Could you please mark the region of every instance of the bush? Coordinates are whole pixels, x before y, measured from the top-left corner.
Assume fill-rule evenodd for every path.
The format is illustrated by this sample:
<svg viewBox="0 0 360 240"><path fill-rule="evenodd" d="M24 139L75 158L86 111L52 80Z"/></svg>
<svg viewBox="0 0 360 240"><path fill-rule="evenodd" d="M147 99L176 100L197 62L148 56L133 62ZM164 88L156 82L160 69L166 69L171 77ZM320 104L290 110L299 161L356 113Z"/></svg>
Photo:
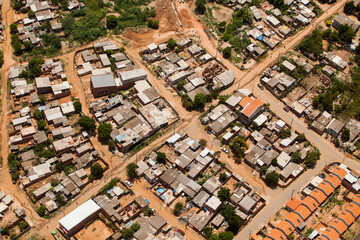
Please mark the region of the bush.
<svg viewBox="0 0 360 240"><path fill-rule="evenodd" d="M300 151L298 151L294 152L291 156L291 161L297 163L301 163L302 160L301 157Z"/></svg>
<svg viewBox="0 0 360 240"><path fill-rule="evenodd" d="M166 154L162 152L157 152L157 157L156 161L159 163L166 164L166 158L167 160L166 155Z"/></svg>
<svg viewBox="0 0 360 240"><path fill-rule="evenodd" d="M237 159L242 159L244 156L245 151L248 149L248 146L244 139L238 136L231 142L230 147L234 155Z"/></svg>
<svg viewBox="0 0 360 240"><path fill-rule="evenodd" d="M298 141L300 143L307 141L306 137L305 137L304 133L302 133L297 136L296 141Z"/></svg>
<svg viewBox="0 0 360 240"><path fill-rule="evenodd" d="M37 120L45 119L44 118L45 116L44 111L39 111L41 110L36 109L33 114L34 118Z"/></svg>
<svg viewBox="0 0 360 240"><path fill-rule="evenodd" d="M126 173L128 178L130 179L134 179L136 177L136 173L137 165L135 163L131 163L127 165L126 168Z"/></svg>
<svg viewBox="0 0 360 240"><path fill-rule="evenodd" d="M130 229L131 229L135 232L136 232L140 229L140 225L137 223L135 223L131 225Z"/></svg>
<svg viewBox="0 0 360 240"><path fill-rule="evenodd" d="M147 26L150 28L154 29L158 29L159 27L159 21L155 20L156 21L148 20Z"/></svg>
<svg viewBox="0 0 360 240"><path fill-rule="evenodd" d="M220 181L223 182L228 178L226 173L220 173L219 178Z"/></svg>
<svg viewBox="0 0 360 240"><path fill-rule="evenodd" d="M350 139L350 130L346 128L344 128L342 132L342 133L341 137L342 141L346 142L347 141Z"/></svg>
<svg viewBox="0 0 360 240"><path fill-rule="evenodd" d="M267 171L268 167L265 165L263 165L260 169L259 171L260 175L265 175Z"/></svg>
<svg viewBox="0 0 360 240"><path fill-rule="evenodd" d="M124 229L123 232L123 238L127 240L129 240L133 237L134 233L134 232L131 228L129 229Z"/></svg>
<svg viewBox="0 0 360 240"><path fill-rule="evenodd" d="M58 161L55 165L55 167L56 171L61 172L63 168L61 163L59 162Z"/></svg>
<svg viewBox="0 0 360 240"><path fill-rule="evenodd" d="M320 152L316 151L311 151L313 152L308 152L308 153L305 159L305 165L310 168L312 168L316 166L317 160L321 159L320 158Z"/></svg>
<svg viewBox="0 0 360 240"><path fill-rule="evenodd" d="M223 50L222 54L223 52L223 56L226 60L227 59L231 57L231 53L232 51L231 47L227 47L224 49Z"/></svg>
<svg viewBox="0 0 360 240"><path fill-rule="evenodd" d="M74 108L77 113L80 113L82 110L82 105L80 101L78 100L77 100L73 102Z"/></svg>
<svg viewBox="0 0 360 240"><path fill-rule="evenodd" d="M41 205L40 205L38 209L35 211L37 212L39 216L43 217L45 215L46 211L46 210L45 206Z"/></svg>
<svg viewBox="0 0 360 240"><path fill-rule="evenodd" d="M41 94L40 96L39 94L39 100L40 104L44 105L46 102L46 97L45 96Z"/></svg>
<svg viewBox="0 0 360 240"><path fill-rule="evenodd" d="M180 215L181 211L183 208L183 204L181 202L177 202L175 205L173 212L175 216L179 216Z"/></svg>
<svg viewBox="0 0 360 240"><path fill-rule="evenodd" d="M224 231L226 232L221 232L219 235L220 240L232 240L234 237L234 233L230 231ZM242 224L241 225L242 227Z"/></svg>
<svg viewBox="0 0 360 240"><path fill-rule="evenodd" d="M201 139L200 138L199 143L202 147L204 147L208 144L207 143L206 139Z"/></svg>
<svg viewBox="0 0 360 240"><path fill-rule="evenodd" d="M202 15L203 14L204 14L206 10L206 6L205 5L206 1L204 0L196 0L195 5L196 5L195 12Z"/></svg>
<svg viewBox="0 0 360 240"><path fill-rule="evenodd" d="M97 131L99 140L106 141L110 139L110 135L112 130L112 125L109 123L102 123L98 126Z"/></svg>
<svg viewBox="0 0 360 240"><path fill-rule="evenodd" d="M96 163L92 165L91 168L91 174L96 178L101 177L103 173L104 169L103 168L99 163Z"/></svg>
<svg viewBox="0 0 360 240"><path fill-rule="evenodd" d="M279 179L279 174L275 172L271 172L267 174L266 173L265 179L265 183L270 187L276 187L278 183Z"/></svg>
<svg viewBox="0 0 360 240"><path fill-rule="evenodd" d="M118 22L117 17L114 15L109 15L106 17L106 21L107 27L108 29L112 29L116 27Z"/></svg>
<svg viewBox="0 0 360 240"><path fill-rule="evenodd" d="M114 151L116 148L116 144L115 140L111 139L108 141L108 146L110 151Z"/></svg>
<svg viewBox="0 0 360 240"><path fill-rule="evenodd" d="M199 93L195 95L195 98L193 104L195 108L200 109L204 108L206 101L205 94L203 93Z"/></svg>
<svg viewBox="0 0 360 240"><path fill-rule="evenodd" d="M95 131L96 128L95 119L89 117L84 115L85 116L81 116L78 121L79 125L85 130L88 130Z"/></svg>
<svg viewBox="0 0 360 240"><path fill-rule="evenodd" d="M280 133L280 137L283 139L287 138L291 136L291 130L289 129L285 129Z"/></svg>
<svg viewBox="0 0 360 240"><path fill-rule="evenodd" d="M217 197L223 202L229 199L230 195L230 189L226 188L220 188L219 193L218 191Z"/></svg>
<svg viewBox="0 0 360 240"><path fill-rule="evenodd" d="M30 72L35 75L41 73L42 69L41 67L43 63L44 65L44 59L39 57L34 57L29 60L28 67Z"/></svg>
<svg viewBox="0 0 360 240"><path fill-rule="evenodd" d="M213 230L214 229L210 226L206 226L203 230L203 232L206 238L208 239L212 236Z"/></svg>
<svg viewBox="0 0 360 240"><path fill-rule="evenodd" d="M37 126L38 124L38 130L46 130L47 122L45 120L42 120L38 121Z"/></svg>

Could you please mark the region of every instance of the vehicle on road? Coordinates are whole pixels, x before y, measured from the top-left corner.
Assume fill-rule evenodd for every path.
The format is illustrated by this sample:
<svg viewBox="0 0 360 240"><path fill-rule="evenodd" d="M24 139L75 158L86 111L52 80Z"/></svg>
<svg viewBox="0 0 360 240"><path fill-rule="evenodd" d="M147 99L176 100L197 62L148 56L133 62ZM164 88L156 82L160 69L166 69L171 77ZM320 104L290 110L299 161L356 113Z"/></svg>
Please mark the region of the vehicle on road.
<svg viewBox="0 0 360 240"><path fill-rule="evenodd" d="M289 112L289 110L290 110L288 106L286 106L282 109L284 109L284 111Z"/></svg>
<svg viewBox="0 0 360 240"><path fill-rule="evenodd" d="M261 90L264 90L264 88L260 83L256 85L258 86Z"/></svg>
<svg viewBox="0 0 360 240"><path fill-rule="evenodd" d="M224 146L224 148L220 149L227 154L228 154L229 150L228 152L228 148L227 150Z"/></svg>
<svg viewBox="0 0 360 240"><path fill-rule="evenodd" d="M130 188L132 186L131 182L129 180L125 180L125 182Z"/></svg>

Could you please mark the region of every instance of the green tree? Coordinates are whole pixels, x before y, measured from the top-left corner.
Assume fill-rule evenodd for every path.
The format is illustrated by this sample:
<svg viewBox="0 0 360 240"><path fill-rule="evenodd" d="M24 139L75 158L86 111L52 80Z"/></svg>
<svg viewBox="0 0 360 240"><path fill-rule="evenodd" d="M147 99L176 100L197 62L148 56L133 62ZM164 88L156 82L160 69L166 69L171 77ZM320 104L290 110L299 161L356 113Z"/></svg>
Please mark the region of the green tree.
<svg viewBox="0 0 360 240"><path fill-rule="evenodd" d="M36 109L33 114L34 118L37 120L45 119L44 118L45 116L44 111L39 111L41 110Z"/></svg>
<svg viewBox="0 0 360 240"><path fill-rule="evenodd" d="M234 237L234 233L230 231L224 231L226 232L222 232L219 234L219 238L222 240L232 240Z"/></svg>
<svg viewBox="0 0 360 240"><path fill-rule="evenodd" d="M130 228L135 232L137 232L140 228L141 226L137 223L133 223L135 224L132 224Z"/></svg>
<svg viewBox="0 0 360 240"><path fill-rule="evenodd" d="M239 160L243 158L244 156L245 151L249 148L248 147L247 143L246 143L244 138L238 136L231 142L230 147L235 157Z"/></svg>
<svg viewBox="0 0 360 240"><path fill-rule="evenodd" d="M279 179L279 174L275 172L271 172L267 174L266 173L265 179L265 183L270 187L276 187L278 183Z"/></svg>
<svg viewBox="0 0 360 240"><path fill-rule="evenodd" d="M12 34L16 34L17 32L17 24L16 23L12 23L11 25L10 23L10 33Z"/></svg>
<svg viewBox="0 0 360 240"><path fill-rule="evenodd" d="M61 172L63 168L61 163L59 162L58 161L55 165L55 167L56 171Z"/></svg>
<svg viewBox="0 0 360 240"><path fill-rule="evenodd" d="M175 40L173 38L169 38L167 42L168 47L172 50L175 49L176 45L177 45Z"/></svg>
<svg viewBox="0 0 360 240"><path fill-rule="evenodd" d="M312 55L314 55L315 58L318 58L323 52L324 51L323 46L321 30L318 28L317 28L309 35L305 36L298 46L298 48L303 52Z"/></svg>
<svg viewBox="0 0 360 240"><path fill-rule="evenodd" d="M130 228L128 229L124 229L123 232L123 238L127 240L133 239L132 238L134 234L134 231Z"/></svg>
<svg viewBox="0 0 360 240"><path fill-rule="evenodd" d="M148 20L147 26L150 28L154 29L158 29L159 27L159 21L155 20L156 21L150 20Z"/></svg>
<svg viewBox="0 0 360 240"><path fill-rule="evenodd" d="M45 215L46 211L46 210L45 206L41 205L40 205L38 209L35 211L37 212L39 216L43 217Z"/></svg>
<svg viewBox="0 0 360 240"><path fill-rule="evenodd" d="M44 120L39 120L37 124L38 126L38 130L46 130L47 124L48 123Z"/></svg>
<svg viewBox="0 0 360 240"><path fill-rule="evenodd" d="M316 166L317 160L321 159L320 158L320 154L321 156L320 152L316 151L311 151L313 152L308 152L306 157L305 160L305 165L310 168L312 168Z"/></svg>
<svg viewBox="0 0 360 240"><path fill-rule="evenodd" d="M41 73L42 69L41 68L42 64L44 64L44 59L39 57L34 57L30 59L28 63L28 67L30 72L35 75Z"/></svg>
<svg viewBox="0 0 360 240"><path fill-rule="evenodd" d="M173 212L175 216L179 216L181 212L181 211L183 208L183 203L179 202L178 201L175 205Z"/></svg>
<svg viewBox="0 0 360 240"><path fill-rule="evenodd" d="M35 12L34 12L31 10L29 10L28 14L28 18L33 19L36 17Z"/></svg>
<svg viewBox="0 0 360 240"><path fill-rule="evenodd" d="M91 168L91 174L96 178L98 178L102 176L104 170L103 167L98 163L96 163L92 165Z"/></svg>
<svg viewBox="0 0 360 240"><path fill-rule="evenodd" d="M342 136L341 134L342 141L346 141L345 142L349 140L350 138L350 130L346 128L344 128L342 132Z"/></svg>
<svg viewBox="0 0 360 240"><path fill-rule="evenodd" d="M134 163L129 163L126 167L126 173L128 178L130 179L134 179L136 177L136 173L137 165Z"/></svg>
<svg viewBox="0 0 360 240"><path fill-rule="evenodd" d="M206 98L204 93L199 93L195 95L194 103L193 104L195 108L200 109L204 108L206 102Z"/></svg>
<svg viewBox="0 0 360 240"><path fill-rule="evenodd" d="M115 140L111 139L108 141L108 146L110 151L114 151L116 148L116 144Z"/></svg>
<svg viewBox="0 0 360 240"><path fill-rule="evenodd" d="M301 157L300 151L298 151L294 152L291 156L291 161L297 163L301 163L302 160Z"/></svg>
<svg viewBox="0 0 360 240"><path fill-rule="evenodd" d="M223 202L229 199L230 197L230 189L226 188L223 188L222 186L218 192L217 197Z"/></svg>
<svg viewBox="0 0 360 240"><path fill-rule="evenodd" d="M235 212L235 210L233 206L229 204L226 205L221 207L221 215L227 220L229 220L232 216L236 215Z"/></svg>
<svg viewBox="0 0 360 240"><path fill-rule="evenodd" d="M195 11L198 14L204 15L202 14L204 14L206 10L206 5L205 7L206 1L204 0L196 0L195 5L196 6Z"/></svg>
<svg viewBox="0 0 360 240"><path fill-rule="evenodd" d="M302 133L298 135L296 139L296 141L298 141L300 143L307 141L307 140L304 133Z"/></svg>
<svg viewBox="0 0 360 240"><path fill-rule="evenodd" d="M208 144L207 143L206 139L201 139L200 138L199 143L202 147L204 147Z"/></svg>
<svg viewBox="0 0 360 240"><path fill-rule="evenodd" d="M16 35L12 35L11 38L11 45L13 48L15 52L20 52L22 48L22 44L18 35L19 34L14 34Z"/></svg>
<svg viewBox="0 0 360 240"><path fill-rule="evenodd" d="M209 239L210 240L221 240L219 236L216 234L212 234Z"/></svg>
<svg viewBox="0 0 360 240"><path fill-rule="evenodd" d="M223 182L228 178L226 173L220 173L219 178L220 181Z"/></svg>
<svg viewBox="0 0 360 240"><path fill-rule="evenodd" d="M291 130L289 129L284 129L282 132L281 130L280 137L283 139L287 138L291 136Z"/></svg>
<svg viewBox="0 0 360 240"><path fill-rule="evenodd" d="M356 9L355 5L353 1L348 1L350 2L346 2L346 4L344 6L344 13L349 15L353 14L354 10Z"/></svg>
<svg viewBox="0 0 360 240"><path fill-rule="evenodd" d="M166 154L162 152L157 152L156 155L157 153L157 157L156 161L159 163L166 164L167 157L166 159Z"/></svg>
<svg viewBox="0 0 360 240"><path fill-rule="evenodd" d="M39 101L41 105L44 105L46 102L46 97L45 96L41 94L40 96L39 94Z"/></svg>
<svg viewBox="0 0 360 240"><path fill-rule="evenodd" d="M265 175L267 171L268 167L265 165L261 166L261 168L259 170L260 175Z"/></svg>
<svg viewBox="0 0 360 240"><path fill-rule="evenodd" d="M225 49L224 47L222 54L223 52L223 56L226 60L227 59L231 57L231 53L232 51L231 47L226 47Z"/></svg>
<svg viewBox="0 0 360 240"><path fill-rule="evenodd" d="M352 41L355 37L356 34L352 27L346 24L347 25L340 25L339 30L338 28L339 36L339 37L341 40L342 41L349 44L353 42Z"/></svg>
<svg viewBox="0 0 360 240"><path fill-rule="evenodd" d="M112 29L116 27L118 22L118 20L116 16L114 15L108 15L106 18L106 24L108 29Z"/></svg>
<svg viewBox="0 0 360 240"><path fill-rule="evenodd" d="M89 117L84 115L85 116L81 116L78 121L79 125L85 130L88 130L95 131L96 128L95 119Z"/></svg>
<svg viewBox="0 0 360 240"><path fill-rule="evenodd" d="M73 102L74 108L77 113L80 113L82 110L82 105L80 101L78 100L77 100Z"/></svg>
<svg viewBox="0 0 360 240"><path fill-rule="evenodd" d="M210 226L206 226L205 228L204 226L203 232L206 238L208 239L212 236L213 230L214 229Z"/></svg>
<svg viewBox="0 0 360 240"><path fill-rule="evenodd" d="M110 135L112 130L112 125L109 123L101 123L98 127L97 129L98 137L100 140L106 141L110 139Z"/></svg>

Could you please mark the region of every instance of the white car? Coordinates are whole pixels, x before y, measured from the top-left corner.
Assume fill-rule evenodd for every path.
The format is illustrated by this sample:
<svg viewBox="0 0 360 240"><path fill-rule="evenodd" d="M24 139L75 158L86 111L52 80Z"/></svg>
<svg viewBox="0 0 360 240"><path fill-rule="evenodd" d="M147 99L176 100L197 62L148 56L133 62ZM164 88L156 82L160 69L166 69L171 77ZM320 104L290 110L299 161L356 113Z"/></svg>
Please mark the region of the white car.
<svg viewBox="0 0 360 240"><path fill-rule="evenodd" d="M229 150L228 152L228 149L224 148L220 149L227 154L228 154Z"/></svg>
<svg viewBox="0 0 360 240"><path fill-rule="evenodd" d="M125 182L130 188L132 186L131 182L129 180L125 180Z"/></svg>

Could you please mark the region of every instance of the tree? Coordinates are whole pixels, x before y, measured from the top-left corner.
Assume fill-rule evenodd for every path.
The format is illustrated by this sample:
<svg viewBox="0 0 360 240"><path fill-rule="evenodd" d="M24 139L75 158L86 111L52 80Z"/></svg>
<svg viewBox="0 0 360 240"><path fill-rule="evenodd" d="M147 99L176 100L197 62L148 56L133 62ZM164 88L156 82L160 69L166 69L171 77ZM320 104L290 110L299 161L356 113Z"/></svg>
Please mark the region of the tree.
<svg viewBox="0 0 360 240"><path fill-rule="evenodd" d="M202 14L204 14L206 10L206 6L205 5L206 1L204 0L196 0L195 5L196 5L195 12L198 14L204 15Z"/></svg>
<svg viewBox="0 0 360 240"><path fill-rule="evenodd" d="M97 130L98 134L98 138L101 140L106 141L110 139L110 135L112 130L112 125L109 123L102 123L98 126Z"/></svg>
<svg viewBox="0 0 360 240"><path fill-rule="evenodd" d="M104 169L103 168L99 163L96 163L92 165L91 168L91 174L96 178L101 177L103 173Z"/></svg>
<svg viewBox="0 0 360 240"><path fill-rule="evenodd" d="M354 14L353 13L356 8L355 5L353 1L348 1L350 2L346 2L346 4L344 6L344 13L348 15Z"/></svg>
<svg viewBox="0 0 360 240"><path fill-rule="evenodd" d="M222 232L219 234L219 238L222 240L232 240L234 237L234 233L230 231L224 231L226 232Z"/></svg>
<svg viewBox="0 0 360 240"><path fill-rule="evenodd" d="M212 236L213 230L214 229L210 226L206 226L205 228L204 226L203 232L206 238L208 239Z"/></svg>
<svg viewBox="0 0 360 240"><path fill-rule="evenodd" d="M267 171L268 167L265 165L261 166L261 167L259 171L260 175L265 175Z"/></svg>
<svg viewBox="0 0 360 240"><path fill-rule="evenodd" d="M159 163L166 164L167 157L166 159L166 154L162 152L157 152L156 155L157 153L157 157L156 161Z"/></svg>
<svg viewBox="0 0 360 240"><path fill-rule="evenodd" d="M39 101L41 105L44 105L46 102L46 97L45 96L41 94L40 96L39 94Z"/></svg>
<svg viewBox="0 0 360 240"><path fill-rule="evenodd" d="M74 108L77 113L80 113L82 110L82 105L80 101L78 100L77 100L73 102Z"/></svg>
<svg viewBox="0 0 360 240"><path fill-rule="evenodd" d="M61 162L57 162L55 165L55 167L56 171L61 172L63 168Z"/></svg>
<svg viewBox="0 0 360 240"><path fill-rule="evenodd" d="M208 144L207 143L206 139L201 139L200 138L199 143L202 147L204 147Z"/></svg>
<svg viewBox="0 0 360 240"><path fill-rule="evenodd" d="M220 188L219 193L218 191L217 197L223 202L229 199L230 195L230 189L226 188Z"/></svg>
<svg viewBox="0 0 360 240"><path fill-rule="evenodd" d="M137 232L140 228L141 226L137 223L135 223L131 225L130 229L131 229L135 232Z"/></svg>
<svg viewBox="0 0 360 240"><path fill-rule="evenodd" d="M10 30L11 34L16 34L17 32L17 24L13 23L11 24L10 25Z"/></svg>
<svg viewBox="0 0 360 240"><path fill-rule="evenodd" d="M44 65L44 59L39 57L34 57L29 60L28 67L30 72L35 75L41 73L42 69L41 67L43 63Z"/></svg>
<svg viewBox="0 0 360 240"><path fill-rule="evenodd" d="M314 57L318 58L323 52L324 51L323 46L321 30L317 28L309 35L308 35L305 37L303 39L298 46L299 50L305 53L314 55Z"/></svg>
<svg viewBox="0 0 360 240"><path fill-rule="evenodd" d="M39 120L37 124L38 126L38 130L45 130L47 125L47 122L44 120L40 120L40 122Z"/></svg>
<svg viewBox="0 0 360 240"><path fill-rule="evenodd" d="M342 136L341 134L342 141L346 141L345 142L349 140L350 138L350 130L346 128L344 128L342 132Z"/></svg>
<svg viewBox="0 0 360 240"><path fill-rule="evenodd" d="M319 151L311 151L313 152L308 152L306 157L305 160L305 165L310 168L312 168L316 166L317 160L321 159L320 158L320 154L321 155Z"/></svg>
<svg viewBox="0 0 360 240"><path fill-rule="evenodd" d="M175 40L173 38L169 38L167 42L168 47L172 50L175 49L176 45L177 45Z"/></svg>
<svg viewBox="0 0 360 240"><path fill-rule="evenodd" d="M298 141L300 143L307 141L307 140L304 133L302 133L298 135L296 139L296 141Z"/></svg>
<svg viewBox="0 0 360 240"><path fill-rule="evenodd" d="M271 165L276 166L277 164L277 159L275 158L271 161Z"/></svg>
<svg viewBox="0 0 360 240"><path fill-rule="evenodd" d="M195 95L194 103L193 103L195 108L199 109L204 108L206 102L206 98L204 93L199 93Z"/></svg>
<svg viewBox="0 0 360 240"><path fill-rule="evenodd" d="M144 216L148 217L152 215L152 211L150 207L146 206L148 207L145 207L142 211L144 215Z"/></svg>
<svg viewBox="0 0 360 240"><path fill-rule="evenodd" d="M347 25L340 25L339 30L338 28L339 36L340 40L346 43L350 44L355 37L356 34L352 27L346 24Z"/></svg>
<svg viewBox="0 0 360 240"><path fill-rule="evenodd" d="M135 163L131 163L127 165L126 168L126 173L128 178L130 179L134 179L136 177L136 173L137 165Z"/></svg>
<svg viewBox="0 0 360 240"><path fill-rule="evenodd" d="M61 204L64 204L66 202L64 196L62 194L58 193L54 196L56 197L55 200Z"/></svg>
<svg viewBox="0 0 360 240"><path fill-rule="evenodd" d="M221 211L221 215L227 220L229 220L232 216L236 215L235 212L235 210L233 206L229 204L228 204L224 206L222 206Z"/></svg>
<svg viewBox="0 0 360 240"><path fill-rule="evenodd" d="M33 19L36 17L35 12L34 12L31 10L29 10L28 14L28 18Z"/></svg>
<svg viewBox="0 0 360 240"><path fill-rule="evenodd" d="M265 182L268 186L272 187L276 187L278 183L279 179L279 174L275 172L271 172L267 174L266 174L265 178Z"/></svg>
<svg viewBox="0 0 360 240"><path fill-rule="evenodd" d="M223 52L223 56L226 60L227 59L231 57L231 51L232 51L231 47L226 47L225 49L224 47L222 54Z"/></svg>
<svg viewBox="0 0 360 240"><path fill-rule="evenodd" d="M240 137L238 136L231 142L230 147L234 155L237 159L242 159L244 156L245 151L248 149L248 146L245 141L243 137Z"/></svg>
<svg viewBox="0 0 360 240"><path fill-rule="evenodd" d="M108 15L106 18L106 24L108 29L112 29L116 27L118 22L118 20L116 16L114 15Z"/></svg>
<svg viewBox="0 0 360 240"><path fill-rule="evenodd" d="M209 239L210 240L221 240L219 236L216 234L212 234Z"/></svg>
<svg viewBox="0 0 360 240"><path fill-rule="evenodd" d="M38 209L35 211L37 212L39 216L43 217L45 215L46 211L46 210L45 206L41 205L40 205Z"/></svg>
<svg viewBox="0 0 360 240"><path fill-rule="evenodd" d="M300 151L298 151L294 152L291 156L291 161L297 163L301 163L302 160L301 157Z"/></svg>
<svg viewBox="0 0 360 240"><path fill-rule="evenodd" d="M280 137L283 139L287 138L291 136L291 130L289 129L284 129L282 132L281 130Z"/></svg>
<svg viewBox="0 0 360 240"><path fill-rule="evenodd" d="M134 234L134 231L130 228L128 229L124 229L123 232L123 238L127 240L133 239L132 238Z"/></svg>
<svg viewBox="0 0 360 240"><path fill-rule="evenodd" d="M223 182L228 178L227 174L225 173L220 173L219 178L220 181Z"/></svg>
<svg viewBox="0 0 360 240"><path fill-rule="evenodd" d="M115 140L111 139L108 141L108 146L110 151L114 151L116 148L116 144Z"/></svg>
<svg viewBox="0 0 360 240"><path fill-rule="evenodd" d="M178 201L175 205L173 212L175 216L179 216L181 212L181 211L183 208L183 203L179 202Z"/></svg>
<svg viewBox="0 0 360 240"><path fill-rule="evenodd" d="M22 47L22 44L18 35L16 34L14 35L12 35L11 38L11 45L13 48L15 52L17 52L21 51Z"/></svg>
<svg viewBox="0 0 360 240"><path fill-rule="evenodd" d="M95 119L89 117L84 115L85 116L81 116L78 121L79 125L85 130L88 130L95 131L96 128Z"/></svg>
<svg viewBox="0 0 360 240"><path fill-rule="evenodd" d="M44 118L45 116L44 111L39 111L41 110L36 109L33 114L34 118L37 120L45 119Z"/></svg>

